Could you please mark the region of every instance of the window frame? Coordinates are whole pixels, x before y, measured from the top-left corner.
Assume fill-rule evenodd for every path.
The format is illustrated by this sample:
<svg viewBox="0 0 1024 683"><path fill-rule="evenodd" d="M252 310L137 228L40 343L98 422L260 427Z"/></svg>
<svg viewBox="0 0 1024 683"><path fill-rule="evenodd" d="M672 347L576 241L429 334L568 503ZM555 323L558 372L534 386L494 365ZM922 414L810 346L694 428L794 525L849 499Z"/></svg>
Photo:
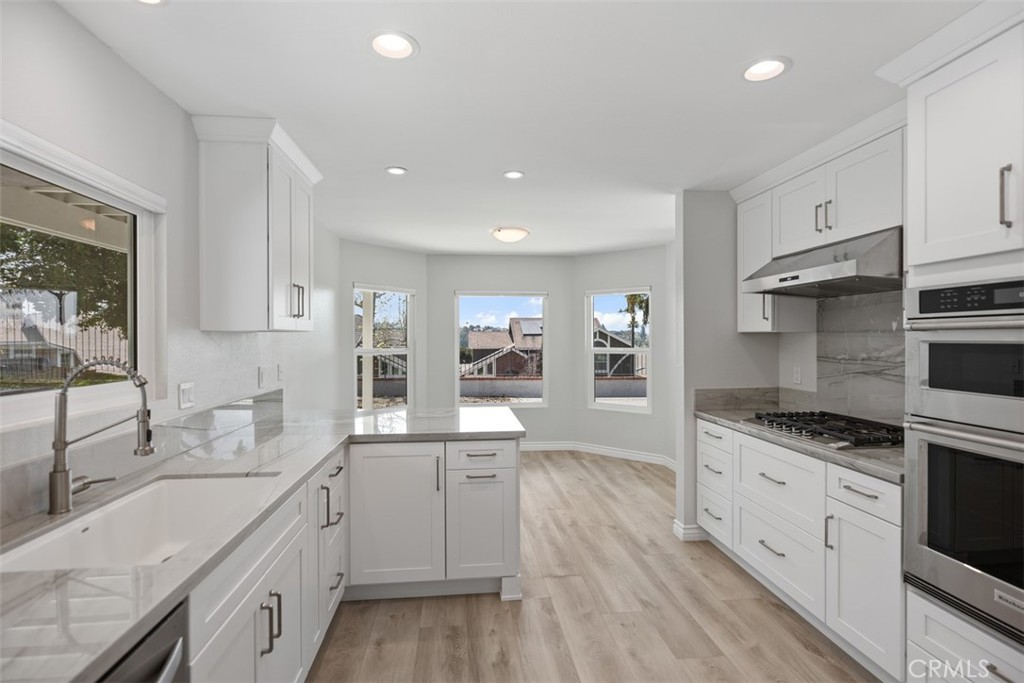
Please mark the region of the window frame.
<svg viewBox="0 0 1024 683"><path fill-rule="evenodd" d="M136 368L147 380L152 400L166 399L167 395L166 334L166 278L165 253L167 203L164 198L91 162L5 121L0 121L0 163L135 215L135 279L134 296ZM0 396L0 433L47 423L53 420L53 391L46 391ZM69 419L125 408L138 407L137 392L127 390L122 381L105 384L70 388Z"/></svg>
<svg viewBox="0 0 1024 683"><path fill-rule="evenodd" d="M585 340L585 367L584 376L586 384L586 401L588 409L639 414L651 414L653 410L653 396L654 374L650 371L653 362L654 340L653 334L649 339L648 347L614 348L616 354L647 355L646 403L642 406L597 402L595 394L595 372L596 354L603 352L593 345L594 296L621 294L647 294L651 303L654 301L653 286L633 287L586 290L584 294Z"/></svg>
<svg viewBox="0 0 1024 683"><path fill-rule="evenodd" d="M548 291L510 291L496 290L492 291L470 290L454 290L454 337L453 341L454 353L454 395L456 408L487 406L497 406L513 408L547 408L549 404L549 374L544 367L543 352L547 347ZM542 343L542 373L541 377L542 395L540 401L489 403L484 404L474 403L465 403L461 402L460 365L460 338L461 324L459 319L460 307L460 300L462 296L489 297L540 297L542 301L542 327L544 339Z"/></svg>
<svg viewBox="0 0 1024 683"><path fill-rule="evenodd" d="M352 282L353 305L356 291L371 292L387 292L407 295L406 347L381 349L357 347L353 339L353 354L352 361L353 377L352 394L354 413L359 416L398 410L414 410L415 383L414 362L415 347L414 328L416 290L398 287ZM406 372L407 392L405 405L379 408L359 408L359 384L358 365L360 357L384 356L385 355L406 355Z"/></svg>

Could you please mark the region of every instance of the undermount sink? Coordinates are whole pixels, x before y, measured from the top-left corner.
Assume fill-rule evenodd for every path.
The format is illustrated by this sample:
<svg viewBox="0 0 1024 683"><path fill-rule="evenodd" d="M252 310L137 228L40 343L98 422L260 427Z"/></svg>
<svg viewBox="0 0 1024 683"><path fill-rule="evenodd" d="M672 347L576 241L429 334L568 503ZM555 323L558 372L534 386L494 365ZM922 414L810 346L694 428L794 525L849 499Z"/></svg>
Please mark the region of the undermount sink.
<svg viewBox="0 0 1024 683"><path fill-rule="evenodd" d="M0 572L155 565L166 561L209 531L213 524L236 509L241 501L251 501L268 488L268 477L208 477L158 480L36 539L0 555Z"/></svg>

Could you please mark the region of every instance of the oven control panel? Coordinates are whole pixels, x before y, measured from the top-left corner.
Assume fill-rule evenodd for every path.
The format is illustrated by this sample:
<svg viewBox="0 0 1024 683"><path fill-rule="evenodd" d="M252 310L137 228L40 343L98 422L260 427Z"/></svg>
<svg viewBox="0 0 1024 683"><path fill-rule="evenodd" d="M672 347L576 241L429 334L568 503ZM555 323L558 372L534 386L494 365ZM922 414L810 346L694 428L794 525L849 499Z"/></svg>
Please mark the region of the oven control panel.
<svg viewBox="0 0 1024 683"><path fill-rule="evenodd" d="M921 289L917 291L918 299L918 313L923 315L932 314L965 313L1024 310L1024 280L995 282L955 287Z"/></svg>

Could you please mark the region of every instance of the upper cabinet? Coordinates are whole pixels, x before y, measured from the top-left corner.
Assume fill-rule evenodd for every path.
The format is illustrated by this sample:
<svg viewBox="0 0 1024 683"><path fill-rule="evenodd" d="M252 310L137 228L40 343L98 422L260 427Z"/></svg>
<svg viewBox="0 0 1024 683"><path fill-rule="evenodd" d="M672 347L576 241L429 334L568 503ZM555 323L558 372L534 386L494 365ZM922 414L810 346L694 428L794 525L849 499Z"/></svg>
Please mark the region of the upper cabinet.
<svg viewBox="0 0 1024 683"><path fill-rule="evenodd" d="M772 256L779 256L851 238L903 224L903 131L896 130L781 184L772 190Z"/></svg>
<svg viewBox="0 0 1024 683"><path fill-rule="evenodd" d="M1024 248L1024 56L1024 24L1014 27L908 86L908 194L907 263L915 266Z"/></svg>
<svg viewBox="0 0 1024 683"><path fill-rule="evenodd" d="M219 331L311 330L312 324L313 185L323 177L310 161L273 119L197 116L192 119L200 141L200 329Z"/></svg>

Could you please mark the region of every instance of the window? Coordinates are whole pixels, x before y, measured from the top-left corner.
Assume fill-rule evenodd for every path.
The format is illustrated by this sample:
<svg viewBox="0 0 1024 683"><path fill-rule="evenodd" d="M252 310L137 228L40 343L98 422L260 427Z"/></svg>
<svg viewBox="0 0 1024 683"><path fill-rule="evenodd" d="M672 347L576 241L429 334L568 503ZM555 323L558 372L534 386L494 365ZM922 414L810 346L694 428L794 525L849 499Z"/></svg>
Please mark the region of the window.
<svg viewBox="0 0 1024 683"><path fill-rule="evenodd" d="M590 406L622 410L650 411L648 382L651 338L650 304L651 296L649 287L621 292L591 292L587 294L587 325L589 329L588 364Z"/></svg>
<svg viewBox="0 0 1024 683"><path fill-rule="evenodd" d="M136 215L16 169L0 165L2 196L0 203L0 396L52 390L62 385L70 369L93 357L116 358L138 367L136 329ZM122 372L101 365L81 376L76 386L126 381Z"/></svg>
<svg viewBox="0 0 1024 683"><path fill-rule="evenodd" d="M457 293L459 354L458 365L459 404L491 404L544 405L546 396L543 368L543 346L546 294L479 294Z"/></svg>
<svg viewBox="0 0 1024 683"><path fill-rule="evenodd" d="M413 293L358 286L354 290L356 410L370 410L408 406L409 402L410 352L410 331L409 316Z"/></svg>

